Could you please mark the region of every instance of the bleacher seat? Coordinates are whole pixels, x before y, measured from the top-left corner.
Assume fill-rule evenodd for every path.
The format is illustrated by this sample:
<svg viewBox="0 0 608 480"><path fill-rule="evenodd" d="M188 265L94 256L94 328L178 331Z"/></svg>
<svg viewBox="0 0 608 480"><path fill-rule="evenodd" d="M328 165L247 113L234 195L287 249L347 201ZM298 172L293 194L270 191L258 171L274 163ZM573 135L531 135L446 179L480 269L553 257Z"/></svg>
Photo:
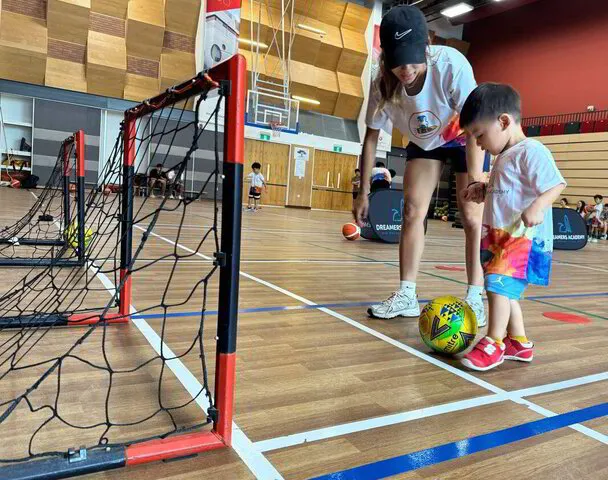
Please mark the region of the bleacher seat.
<svg viewBox="0 0 608 480"><path fill-rule="evenodd" d="M592 121L585 121L581 123L581 126L580 133L591 133L594 131L595 125L596 122Z"/></svg>
<svg viewBox="0 0 608 480"><path fill-rule="evenodd" d="M551 133L552 129L552 125L544 125L540 127L540 136L547 136L553 134Z"/></svg>
<svg viewBox="0 0 608 480"><path fill-rule="evenodd" d="M580 133L580 122L568 122L565 127L565 133L568 134L576 134Z"/></svg>
<svg viewBox="0 0 608 480"><path fill-rule="evenodd" d="M595 132L607 132L608 130L608 119L603 119L605 120L599 120L595 122L594 131Z"/></svg>
<svg viewBox="0 0 608 480"><path fill-rule="evenodd" d="M533 126L528 126L526 133L527 136L531 137L540 136L541 128L540 126L532 125Z"/></svg>
<svg viewBox="0 0 608 480"><path fill-rule="evenodd" d="M553 125L552 126L551 131L551 135L560 135L564 134L565 130L565 125L562 123L558 123Z"/></svg>

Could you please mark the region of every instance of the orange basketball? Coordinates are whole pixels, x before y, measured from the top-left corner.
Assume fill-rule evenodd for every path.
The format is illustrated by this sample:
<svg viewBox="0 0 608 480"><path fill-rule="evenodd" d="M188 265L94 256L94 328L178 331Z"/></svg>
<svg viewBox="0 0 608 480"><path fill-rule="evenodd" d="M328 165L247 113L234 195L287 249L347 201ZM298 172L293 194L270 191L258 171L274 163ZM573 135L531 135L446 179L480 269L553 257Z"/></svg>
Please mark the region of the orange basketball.
<svg viewBox="0 0 608 480"><path fill-rule="evenodd" d="M360 236L360 230L359 226L353 223L347 223L343 225L342 229L342 233L345 238L352 241L357 240Z"/></svg>

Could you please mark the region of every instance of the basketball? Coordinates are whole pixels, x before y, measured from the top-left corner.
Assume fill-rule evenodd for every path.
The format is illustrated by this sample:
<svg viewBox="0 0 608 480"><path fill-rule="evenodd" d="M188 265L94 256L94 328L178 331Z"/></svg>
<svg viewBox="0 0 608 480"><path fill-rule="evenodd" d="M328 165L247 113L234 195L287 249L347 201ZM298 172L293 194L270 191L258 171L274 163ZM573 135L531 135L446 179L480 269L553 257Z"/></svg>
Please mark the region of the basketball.
<svg viewBox="0 0 608 480"><path fill-rule="evenodd" d="M475 314L466 302L454 296L443 296L433 300L424 307L419 318L419 329L422 339L427 346L438 352L446 354L457 354L467 349L474 340L477 333L477 320Z"/></svg>
<svg viewBox="0 0 608 480"><path fill-rule="evenodd" d="M78 224L73 222L66 230L65 234L66 240L72 248L76 249L78 246ZM85 228L84 237L85 244L85 248L88 247L93 236L93 231L89 228Z"/></svg>
<svg viewBox="0 0 608 480"><path fill-rule="evenodd" d="M361 231L359 226L353 223L347 223L343 225L342 230L343 237L351 241L357 240L360 236Z"/></svg>

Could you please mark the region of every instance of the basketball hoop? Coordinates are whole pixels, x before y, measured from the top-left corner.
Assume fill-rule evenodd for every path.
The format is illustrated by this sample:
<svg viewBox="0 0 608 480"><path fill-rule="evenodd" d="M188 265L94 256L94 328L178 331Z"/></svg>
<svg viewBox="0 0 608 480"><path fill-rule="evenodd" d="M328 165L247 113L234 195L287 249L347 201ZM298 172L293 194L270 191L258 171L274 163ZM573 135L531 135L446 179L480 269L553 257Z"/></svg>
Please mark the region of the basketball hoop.
<svg viewBox="0 0 608 480"><path fill-rule="evenodd" d="M280 137L281 131L282 131L284 127L281 123L280 121L268 121L269 125L272 131L272 135L275 139L276 138Z"/></svg>

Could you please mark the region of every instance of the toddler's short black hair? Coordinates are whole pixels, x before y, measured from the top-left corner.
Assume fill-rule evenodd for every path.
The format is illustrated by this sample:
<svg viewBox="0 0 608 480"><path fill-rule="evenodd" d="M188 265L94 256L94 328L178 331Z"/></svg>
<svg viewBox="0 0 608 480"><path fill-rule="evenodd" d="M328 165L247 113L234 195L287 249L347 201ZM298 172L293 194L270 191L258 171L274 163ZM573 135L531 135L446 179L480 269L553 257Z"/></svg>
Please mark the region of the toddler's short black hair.
<svg viewBox="0 0 608 480"><path fill-rule="evenodd" d="M521 99L517 91L509 85L494 83L483 83L474 89L466 100L464 105L460 114L460 124L462 128L466 128L479 121L493 120L498 118L501 114L508 114L514 117L518 124L521 120Z"/></svg>
<svg viewBox="0 0 608 480"><path fill-rule="evenodd" d="M378 168L385 168L385 164L383 162L379 161L377 161L375 165L377 169Z"/></svg>
<svg viewBox="0 0 608 480"><path fill-rule="evenodd" d="M361 169L357 168L355 169L355 173L359 172L360 174L360 170Z"/></svg>
<svg viewBox="0 0 608 480"><path fill-rule="evenodd" d="M261 169L261 164L258 162L254 162L251 166L252 169Z"/></svg>
<svg viewBox="0 0 608 480"><path fill-rule="evenodd" d="M593 197L597 202L598 198L601 202L603 200L603 196L601 194L597 194Z"/></svg>

